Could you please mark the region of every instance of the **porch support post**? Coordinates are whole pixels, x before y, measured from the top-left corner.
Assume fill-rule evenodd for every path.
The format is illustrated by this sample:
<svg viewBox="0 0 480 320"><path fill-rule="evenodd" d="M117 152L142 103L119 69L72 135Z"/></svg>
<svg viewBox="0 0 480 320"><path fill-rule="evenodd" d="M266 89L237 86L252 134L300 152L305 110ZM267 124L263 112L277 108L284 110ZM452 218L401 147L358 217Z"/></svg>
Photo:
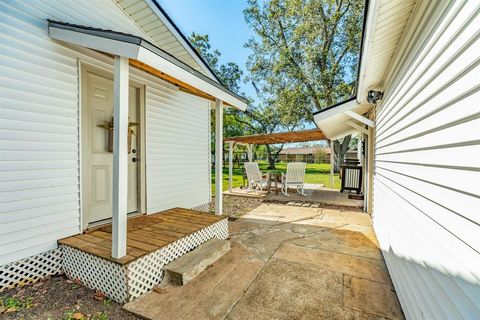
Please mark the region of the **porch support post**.
<svg viewBox="0 0 480 320"><path fill-rule="evenodd" d="M375 159L374 150L374 141L375 137L374 135L375 129L370 127L369 132L367 143L368 143L367 148L367 160L365 165L367 169L367 191L366 189L367 203L366 208L368 213L372 215L373 209L373 183L374 163Z"/></svg>
<svg viewBox="0 0 480 320"><path fill-rule="evenodd" d="M334 141L332 140L330 140L330 146L331 150L330 157L330 186L333 190L334 186Z"/></svg>
<svg viewBox="0 0 480 320"><path fill-rule="evenodd" d="M115 56L114 61L114 130L113 153L113 188L112 219L112 257L118 259L126 255L127 209L128 160L127 141L128 129L129 75L129 59L125 57Z"/></svg>
<svg viewBox="0 0 480 320"><path fill-rule="evenodd" d="M232 193L233 175L233 150L235 145L234 142L230 141L229 144L229 192Z"/></svg>
<svg viewBox="0 0 480 320"><path fill-rule="evenodd" d="M222 184L223 180L222 176L223 160L223 101L216 99L215 102L215 118L216 122L215 133L215 152L216 156L215 163L215 213L217 215L223 215L223 195Z"/></svg>

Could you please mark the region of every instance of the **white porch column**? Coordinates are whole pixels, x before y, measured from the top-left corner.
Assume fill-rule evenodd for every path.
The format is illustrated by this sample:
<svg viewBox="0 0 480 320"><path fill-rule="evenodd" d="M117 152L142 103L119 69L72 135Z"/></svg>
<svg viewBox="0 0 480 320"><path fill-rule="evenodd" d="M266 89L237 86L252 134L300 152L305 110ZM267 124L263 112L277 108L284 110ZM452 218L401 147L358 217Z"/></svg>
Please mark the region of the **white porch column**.
<svg viewBox="0 0 480 320"><path fill-rule="evenodd" d="M117 259L126 255L127 210L128 159L127 142L128 129L129 75L129 59L124 57L115 56L114 61L114 122L113 163L113 187L112 218L112 257Z"/></svg>
<svg viewBox="0 0 480 320"><path fill-rule="evenodd" d="M215 101L215 118L216 122L215 131L215 184L216 188L215 193L215 215L223 215L223 197L222 184L223 180L222 176L223 158L223 102L217 98Z"/></svg>
<svg viewBox="0 0 480 320"><path fill-rule="evenodd" d="M330 157L330 185L333 190L334 186L334 141L332 140L330 140L330 146L331 150Z"/></svg>
<svg viewBox="0 0 480 320"><path fill-rule="evenodd" d="M366 151L367 156L367 160L366 164L367 170L367 188L366 192L367 200L367 212L372 215L373 211L373 181L374 165L375 157L374 150L375 128L369 127L368 141L367 152Z"/></svg>
<svg viewBox="0 0 480 320"><path fill-rule="evenodd" d="M233 178L233 149L235 144L231 141L230 143L229 141L229 190L230 194L232 192Z"/></svg>

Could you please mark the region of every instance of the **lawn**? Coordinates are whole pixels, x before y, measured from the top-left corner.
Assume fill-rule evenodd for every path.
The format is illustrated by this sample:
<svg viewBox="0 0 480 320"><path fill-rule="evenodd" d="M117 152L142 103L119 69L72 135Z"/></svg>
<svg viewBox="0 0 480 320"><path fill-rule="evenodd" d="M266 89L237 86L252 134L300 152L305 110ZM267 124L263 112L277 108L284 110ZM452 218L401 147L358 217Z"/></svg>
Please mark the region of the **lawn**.
<svg viewBox="0 0 480 320"><path fill-rule="evenodd" d="M307 163L306 170L305 183L323 184L328 187L330 186L330 164L319 164L317 163L313 164ZM277 170L267 170L268 164L267 162L259 162L259 167L262 172L277 171L286 172L287 163L277 163L276 166ZM243 182L242 175L242 168L233 168L233 187L237 187L241 186ZM228 189L228 164L223 169L223 189L224 191ZM334 188L340 189L340 180L338 174L334 174ZM215 191L215 170L212 170L212 193L216 192Z"/></svg>

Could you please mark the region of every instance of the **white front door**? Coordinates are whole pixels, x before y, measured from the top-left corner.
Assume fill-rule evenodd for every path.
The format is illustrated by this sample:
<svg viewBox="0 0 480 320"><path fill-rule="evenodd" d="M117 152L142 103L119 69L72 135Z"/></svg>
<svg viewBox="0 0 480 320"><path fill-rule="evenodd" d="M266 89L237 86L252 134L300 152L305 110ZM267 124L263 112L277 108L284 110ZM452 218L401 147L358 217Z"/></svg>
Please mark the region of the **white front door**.
<svg viewBox="0 0 480 320"><path fill-rule="evenodd" d="M109 147L109 135L114 133L108 127L113 118L113 81L110 77L86 71L84 75L85 79L84 84L82 112L82 209L86 224L112 218L112 190L113 154ZM137 157L139 153L137 140L139 136L140 126L131 126L134 133L131 138L131 150L129 154L128 189L128 213L137 212L138 208L138 166ZM138 109L138 88L129 87L129 123L139 123Z"/></svg>

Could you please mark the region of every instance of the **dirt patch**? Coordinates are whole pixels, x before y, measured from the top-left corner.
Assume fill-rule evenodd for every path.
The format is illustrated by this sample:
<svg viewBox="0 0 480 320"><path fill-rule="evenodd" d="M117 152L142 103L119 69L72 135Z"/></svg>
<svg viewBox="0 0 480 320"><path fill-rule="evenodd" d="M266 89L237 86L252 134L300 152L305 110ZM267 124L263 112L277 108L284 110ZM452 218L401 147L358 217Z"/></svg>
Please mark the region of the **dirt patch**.
<svg viewBox="0 0 480 320"><path fill-rule="evenodd" d="M244 215L259 206L263 203L263 199L248 197L225 195L223 197L223 210L224 214L230 216L228 217L236 218L240 217ZM215 212L215 202L213 196L210 206L210 212Z"/></svg>
<svg viewBox="0 0 480 320"><path fill-rule="evenodd" d="M35 284L16 288L0 293L0 319L10 320L11 319L58 319L103 320L114 319L127 320L141 319L136 316L122 309L120 304L116 303L100 294L97 294L92 290L85 287L79 283L69 280L64 275L48 278Z"/></svg>

